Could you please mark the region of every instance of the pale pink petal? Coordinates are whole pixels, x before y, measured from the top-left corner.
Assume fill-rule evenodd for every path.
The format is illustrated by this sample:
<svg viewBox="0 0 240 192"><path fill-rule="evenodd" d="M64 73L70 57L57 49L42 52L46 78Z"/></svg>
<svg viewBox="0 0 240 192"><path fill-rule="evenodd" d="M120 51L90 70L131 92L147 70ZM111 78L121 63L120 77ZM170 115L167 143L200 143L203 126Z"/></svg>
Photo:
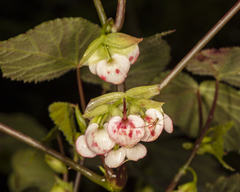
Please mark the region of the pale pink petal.
<svg viewBox="0 0 240 192"><path fill-rule="evenodd" d="M140 53L138 44L134 45L133 44L134 49L126 55L130 62L130 64L134 64L136 61Z"/></svg>
<svg viewBox="0 0 240 192"><path fill-rule="evenodd" d="M126 121L123 121L121 117L119 116L115 116L110 119L107 130L110 138L115 142L121 146L126 147L130 147L136 145L141 139L144 135L145 130L144 129L144 121L139 116L135 115L129 115Z"/></svg>
<svg viewBox="0 0 240 192"><path fill-rule="evenodd" d="M129 60L125 56L117 54L114 54L109 62L106 60L101 60L97 65L97 72L98 76L104 80L104 81L109 82L114 84L118 84L122 83L125 79L129 70L130 66L130 64Z"/></svg>
<svg viewBox="0 0 240 192"><path fill-rule="evenodd" d="M91 64L93 65L89 65L89 69L92 74L96 75L97 73L97 69L96 71L97 65L98 64Z"/></svg>
<svg viewBox="0 0 240 192"><path fill-rule="evenodd" d="M89 149L86 142L85 137L85 135L81 135L81 137L80 135L76 141L76 149L77 151L81 156L91 158L96 156L97 154Z"/></svg>
<svg viewBox="0 0 240 192"><path fill-rule="evenodd" d="M115 144L110 138L108 135L107 130L107 124L104 125L104 128L99 129L99 128L98 124L94 123L93 123L88 126L88 127L85 134L87 144L88 144L89 149L93 151L99 155L102 155L108 152L113 148Z"/></svg>
<svg viewBox="0 0 240 192"><path fill-rule="evenodd" d="M146 114L145 121L145 134L141 141L149 142L153 141L157 139L161 133L163 129L163 123L164 125L163 117L162 113L155 109L148 109L145 114Z"/></svg>
<svg viewBox="0 0 240 192"><path fill-rule="evenodd" d="M169 116L164 113L164 128L166 132L171 133L173 132L173 124L172 120Z"/></svg>
<svg viewBox="0 0 240 192"><path fill-rule="evenodd" d="M127 160L139 161L137 160L141 159L146 156L147 152L147 150L145 146L140 143L138 143L138 144L130 148L124 148L126 152L126 157L129 159Z"/></svg>
<svg viewBox="0 0 240 192"><path fill-rule="evenodd" d="M122 148L120 148L116 150L112 150L108 153L107 154L105 157L105 163L108 167L113 168L115 168L119 166L124 162L126 154L126 151Z"/></svg>

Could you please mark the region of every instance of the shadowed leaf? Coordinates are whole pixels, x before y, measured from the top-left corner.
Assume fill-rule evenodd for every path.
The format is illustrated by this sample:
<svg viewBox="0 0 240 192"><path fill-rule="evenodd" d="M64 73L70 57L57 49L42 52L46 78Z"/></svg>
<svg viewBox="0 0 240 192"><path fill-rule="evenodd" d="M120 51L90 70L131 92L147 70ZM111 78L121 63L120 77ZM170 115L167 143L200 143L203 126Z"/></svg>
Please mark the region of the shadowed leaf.
<svg viewBox="0 0 240 192"><path fill-rule="evenodd" d="M239 192L240 190L240 174L238 173L233 175L232 176L227 178L228 177L220 177L214 184L210 184L208 183L205 188L204 192Z"/></svg>
<svg viewBox="0 0 240 192"><path fill-rule="evenodd" d="M13 80L22 80L25 82L38 82L55 78L60 76L72 69L75 69L88 45L96 38L100 35L100 28L92 23L82 18L64 18L62 19L57 19L43 23L25 33L5 41L0 42L0 66L5 77L9 77Z"/></svg>
<svg viewBox="0 0 240 192"><path fill-rule="evenodd" d="M45 163L43 154L39 152L39 153L35 154L35 150L30 148L27 148L23 150L20 150L16 153L14 155L12 159L12 167L13 171L10 176L9 179L9 186L11 190L11 191L18 192L26 191L30 188L33 188L37 190L35 191L43 192L50 191L50 190L54 183L54 173L49 166ZM34 153L34 158L33 156Z"/></svg>
<svg viewBox="0 0 240 192"><path fill-rule="evenodd" d="M224 136L224 148L228 151L238 151L239 154L240 152L240 120L239 116L240 112L240 93L233 88L227 85L223 84L220 83L219 90L219 94L216 108L213 121L217 124L226 123L224 122L230 121L234 121L234 125L232 129L227 132ZM215 88L215 82L213 81L206 81L200 84L200 91L202 96L204 99L204 104L208 108L210 108L212 104L214 96Z"/></svg>
<svg viewBox="0 0 240 192"><path fill-rule="evenodd" d="M164 102L163 109L165 113L169 115L172 119L174 124L175 125L179 126L181 130L185 132L188 135L192 137L196 137L198 133L199 125L198 108L197 97L198 85L196 81L188 75L184 73L180 73L180 74L176 76L172 82L160 93L160 95L155 97L156 101ZM170 72L165 72L160 75L154 79L153 83L158 83Z"/></svg>
<svg viewBox="0 0 240 192"><path fill-rule="evenodd" d="M213 49L207 49L203 50L195 56L193 60L187 65L187 69L195 74L204 75L210 75L215 77L215 78L228 83L235 86L240 87L240 48L238 47L234 47L230 48L220 48L219 50Z"/></svg>

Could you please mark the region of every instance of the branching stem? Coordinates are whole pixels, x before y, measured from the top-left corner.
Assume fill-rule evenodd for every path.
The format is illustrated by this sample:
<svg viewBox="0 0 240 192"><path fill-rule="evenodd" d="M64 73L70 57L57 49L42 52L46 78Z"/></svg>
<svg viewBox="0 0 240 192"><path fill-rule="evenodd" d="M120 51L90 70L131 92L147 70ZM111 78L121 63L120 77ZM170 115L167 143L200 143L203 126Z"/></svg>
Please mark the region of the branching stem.
<svg viewBox="0 0 240 192"><path fill-rule="evenodd" d="M77 171L80 172L86 177L97 184L107 189L107 190L111 190L110 189L108 182L106 182L105 177L101 176L86 168L74 162L74 161L67 157L52 149L45 146L39 142L30 137L27 136L5 125L0 123L0 131L4 132L9 135L17 139L22 141L27 144L37 149L54 157L64 163L68 166Z"/></svg>
<svg viewBox="0 0 240 192"><path fill-rule="evenodd" d="M204 137L207 132L208 129L211 122L213 118L214 112L216 108L218 96L219 90L219 80L216 80L215 91L214 99L212 105L211 109L209 113L208 118L203 129L202 129L201 133L199 137L196 141L194 145L193 149L188 159L184 165L175 176L174 178L168 187L165 192L172 192L176 186L179 181L186 171L186 170L190 165L196 155L197 152Z"/></svg>
<svg viewBox="0 0 240 192"><path fill-rule="evenodd" d="M193 57L210 41L225 24L235 15L240 8L240 0L220 19L206 35L193 47L190 51L175 67L168 75L160 84L160 89L161 91L173 80L175 76L181 72L182 70Z"/></svg>

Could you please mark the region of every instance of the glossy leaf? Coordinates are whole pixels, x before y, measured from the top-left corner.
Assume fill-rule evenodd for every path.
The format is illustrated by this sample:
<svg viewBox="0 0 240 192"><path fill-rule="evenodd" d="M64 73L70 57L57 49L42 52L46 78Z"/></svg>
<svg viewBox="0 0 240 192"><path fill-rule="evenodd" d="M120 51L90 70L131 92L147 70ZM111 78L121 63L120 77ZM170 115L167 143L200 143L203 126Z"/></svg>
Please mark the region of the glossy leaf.
<svg viewBox="0 0 240 192"><path fill-rule="evenodd" d="M100 36L100 28L92 23L82 18L64 18L62 19L57 19L43 23L25 33L5 41L0 42L0 66L5 77L9 77L13 80L22 80L25 82L38 82L55 78L60 76L72 69L75 69L88 46L94 39Z"/></svg>
<svg viewBox="0 0 240 192"><path fill-rule="evenodd" d="M176 125L190 137L196 137L198 133L199 127L198 107L197 98L198 85L196 81L188 75L184 73L180 73L180 74L176 76L174 80L160 93L160 95L155 97L154 99L161 102L164 102L163 108L164 112L172 118L174 125ZM158 83L170 72L163 72L160 76L156 77L152 83Z"/></svg>
<svg viewBox="0 0 240 192"><path fill-rule="evenodd" d="M195 56L193 60L187 65L187 69L195 74L204 75L210 75L215 77L215 78L228 83L235 86L240 87L240 48L238 47L233 47L229 48L220 48L219 50L213 49L207 49L203 50Z"/></svg>
<svg viewBox="0 0 240 192"><path fill-rule="evenodd" d="M11 191L18 192L26 191L30 188L36 188L38 192L43 192L50 191L50 190L54 183L54 173L49 166L45 163L43 154L39 152L35 155L35 149L27 148L23 150L20 150L16 153L14 155L12 159L12 172L9 178L9 186Z"/></svg>
<svg viewBox="0 0 240 192"><path fill-rule="evenodd" d="M128 76L126 79L126 84L128 89L134 87L138 86L149 85L152 79L164 69L169 62L170 58L170 47L165 40L162 40L161 34L156 34L156 35L149 37L143 38L143 40L139 45L140 50L140 54L136 62L132 65L131 66L129 71ZM115 89L108 83L107 83L91 73L88 68L84 68L82 69L81 70L81 75L83 80L89 83L98 84L102 85L105 89Z"/></svg>
<svg viewBox="0 0 240 192"><path fill-rule="evenodd" d="M240 152L240 120L239 116L240 112L240 92L233 88L227 85L220 83L219 90L219 94L216 109L214 115L214 119L213 119L216 124L219 124L224 123L228 121L233 121L234 125L232 129L228 131L224 137L224 148L228 151L233 151L231 150L238 151L239 154ZM206 81L200 84L200 91L202 96L204 99L204 104L208 110L211 106L213 101L215 89L215 82L213 81Z"/></svg>
<svg viewBox="0 0 240 192"><path fill-rule="evenodd" d="M75 145L73 140L74 138L74 134L76 131L74 120L74 110L71 104L63 102L55 102L49 106L50 117L63 133L65 136L70 145Z"/></svg>
<svg viewBox="0 0 240 192"><path fill-rule="evenodd" d="M219 178L214 184L210 184L208 183L205 188L204 192L236 192L240 191L240 174L238 173L228 177L219 177Z"/></svg>

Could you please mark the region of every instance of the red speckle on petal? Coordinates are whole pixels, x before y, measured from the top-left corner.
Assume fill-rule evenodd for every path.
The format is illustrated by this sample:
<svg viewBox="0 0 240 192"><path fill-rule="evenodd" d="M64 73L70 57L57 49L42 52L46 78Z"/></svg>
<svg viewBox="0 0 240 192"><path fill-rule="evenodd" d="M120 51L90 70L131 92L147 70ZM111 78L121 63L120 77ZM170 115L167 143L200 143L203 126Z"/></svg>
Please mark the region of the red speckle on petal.
<svg viewBox="0 0 240 192"><path fill-rule="evenodd" d="M130 56L129 59L130 63L133 59L133 56Z"/></svg>
<svg viewBox="0 0 240 192"><path fill-rule="evenodd" d="M107 71L108 74L110 74L110 71Z"/></svg>
<svg viewBox="0 0 240 192"><path fill-rule="evenodd" d="M132 138L133 133L133 129L132 131L131 129L128 136L131 138Z"/></svg>
<svg viewBox="0 0 240 192"><path fill-rule="evenodd" d="M133 128L135 128L135 125L131 122L129 122L129 125Z"/></svg>
<svg viewBox="0 0 240 192"><path fill-rule="evenodd" d="M106 81L106 77L104 76L98 76L105 81Z"/></svg>
<svg viewBox="0 0 240 192"><path fill-rule="evenodd" d="M98 146L97 142L93 142L92 145L92 147L98 147Z"/></svg>
<svg viewBox="0 0 240 192"><path fill-rule="evenodd" d="M151 132L152 137L154 137L156 133L154 130L152 131Z"/></svg>
<svg viewBox="0 0 240 192"><path fill-rule="evenodd" d="M118 69L116 69L116 73L119 74L120 70Z"/></svg>
<svg viewBox="0 0 240 192"><path fill-rule="evenodd" d="M152 118L148 116L146 116L145 119L145 121L150 122L152 121Z"/></svg>

